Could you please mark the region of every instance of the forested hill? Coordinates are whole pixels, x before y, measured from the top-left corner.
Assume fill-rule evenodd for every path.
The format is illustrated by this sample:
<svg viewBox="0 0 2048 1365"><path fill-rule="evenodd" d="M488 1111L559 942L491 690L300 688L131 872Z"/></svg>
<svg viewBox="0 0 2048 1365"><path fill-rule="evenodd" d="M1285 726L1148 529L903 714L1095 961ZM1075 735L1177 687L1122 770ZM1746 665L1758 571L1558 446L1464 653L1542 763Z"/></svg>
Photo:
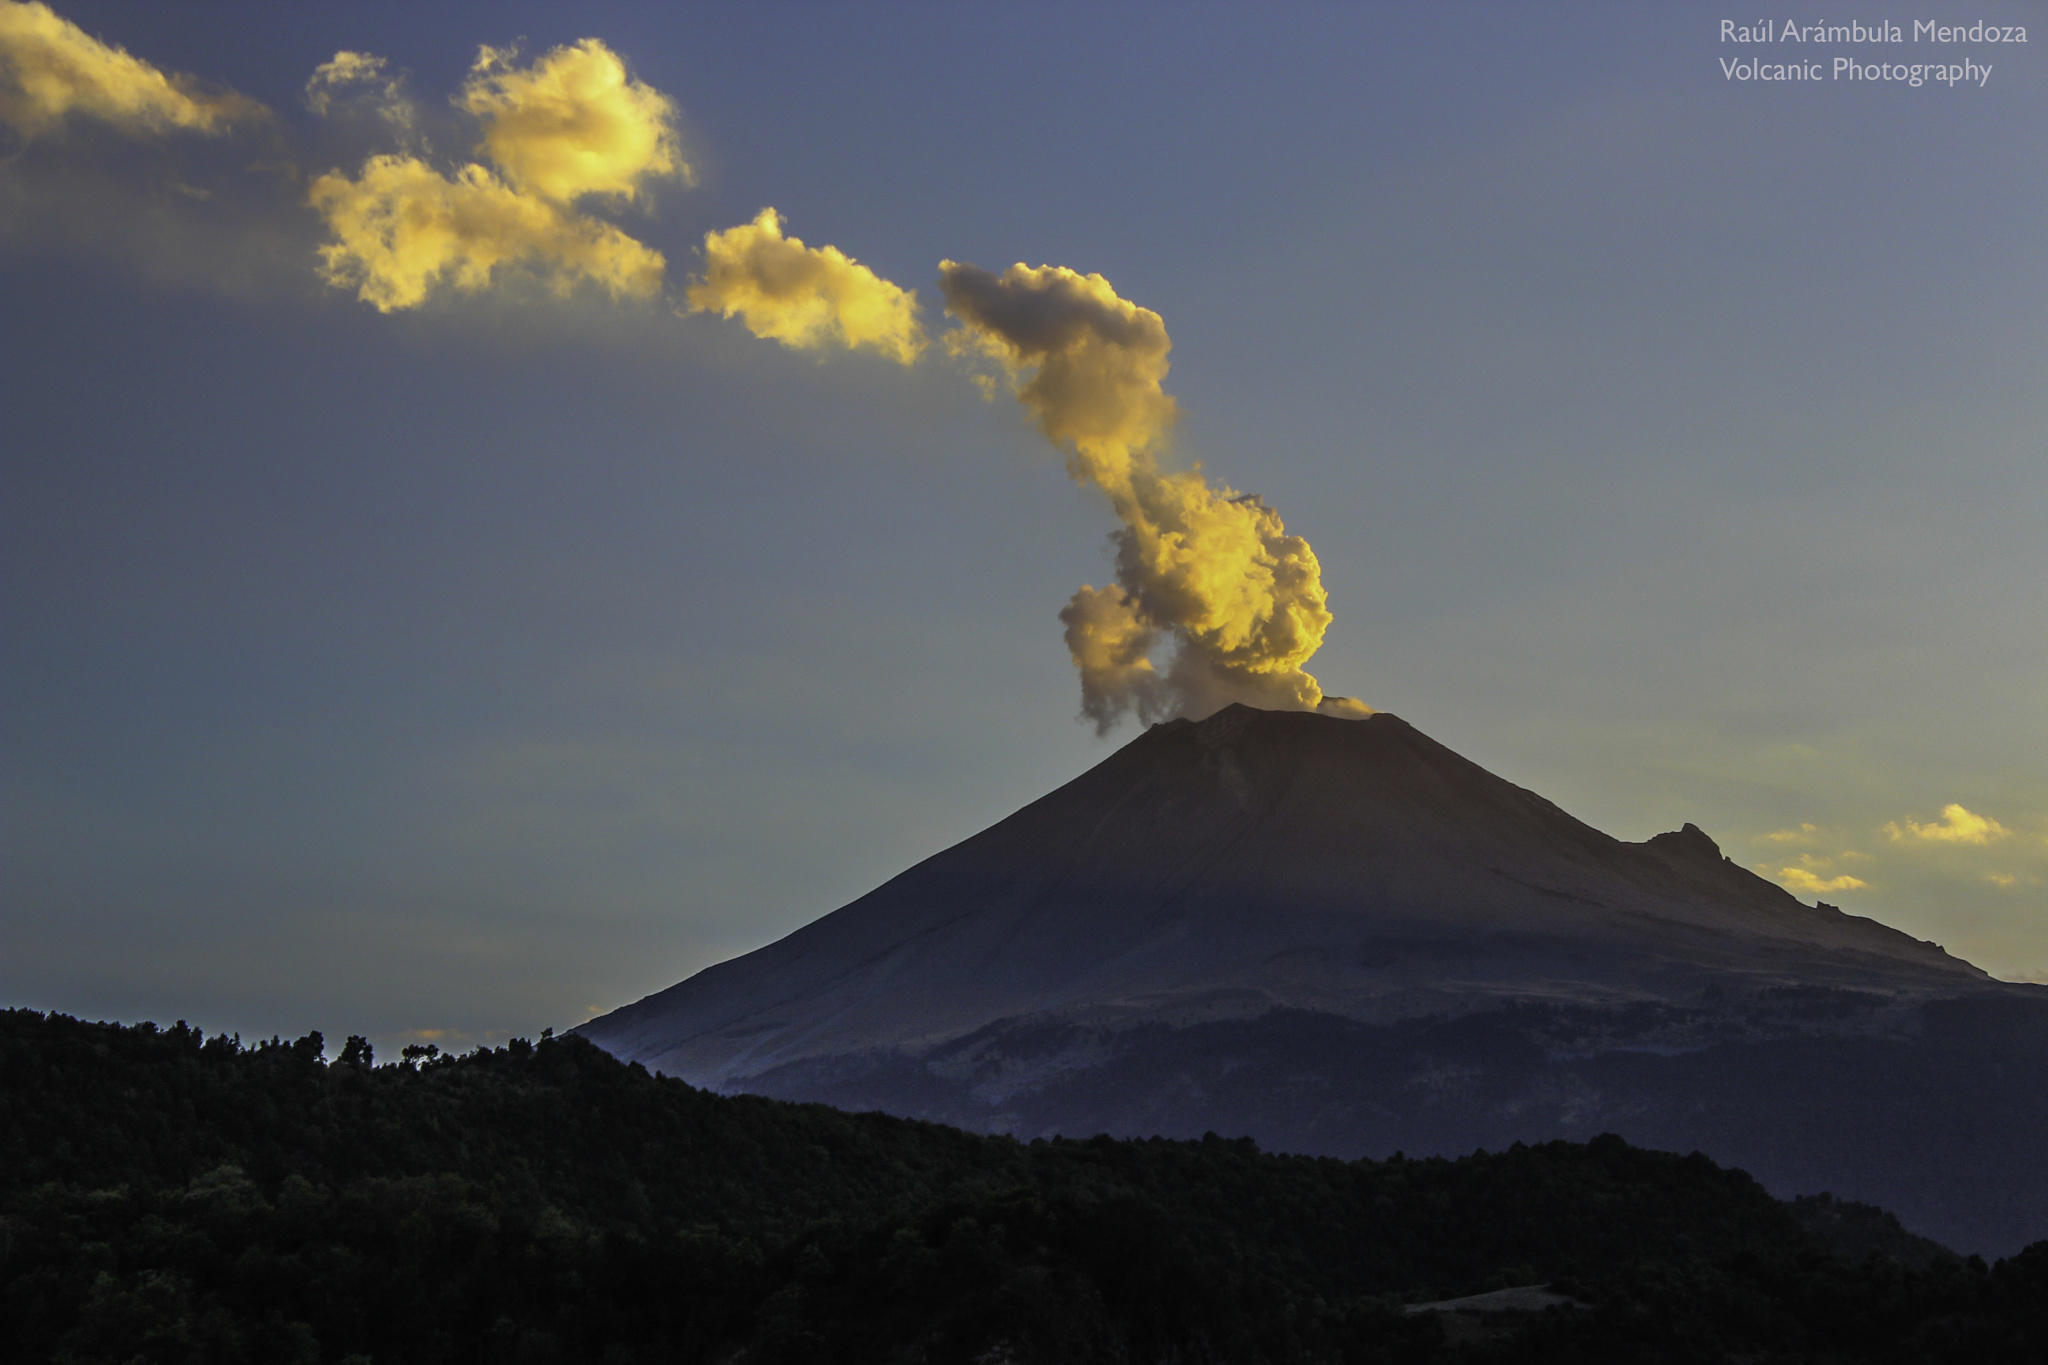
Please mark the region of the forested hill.
<svg viewBox="0 0 2048 1365"><path fill-rule="evenodd" d="M1444 1160L1352 1162L1261 1154L1247 1142L1014 1141L874 1115L707 1094L564 1038L377 1067L357 1039L329 1063L319 1036L247 1047L186 1028L124 1028L17 1010L0 1015L0 1357L11 1361L430 1362L1175 1362L1517 1360L2040 1360L2048 1349L2048 1243L1992 1267L1940 1255L1867 1208L1775 1202L1744 1174L1604 1138ZM1503 1319L1403 1313L1402 1305L1545 1281L1587 1306Z"/></svg>

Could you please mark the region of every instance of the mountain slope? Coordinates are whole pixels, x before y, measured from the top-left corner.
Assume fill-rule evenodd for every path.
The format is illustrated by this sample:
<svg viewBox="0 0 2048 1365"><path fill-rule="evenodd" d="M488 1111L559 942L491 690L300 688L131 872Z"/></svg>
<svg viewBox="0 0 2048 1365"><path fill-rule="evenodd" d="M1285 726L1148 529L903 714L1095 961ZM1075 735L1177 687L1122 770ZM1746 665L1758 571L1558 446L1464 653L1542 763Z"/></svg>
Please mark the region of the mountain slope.
<svg viewBox="0 0 2048 1365"><path fill-rule="evenodd" d="M1160 724L1077 780L785 939L581 1027L600 1045L700 1084L720 1084L809 1057L937 1045L1003 1018L1040 1013L1125 1023L1247 1017L1278 1006L1324 1010L1358 1020L1391 1020L1495 999L1684 1000L1711 986L1822 985L1940 994L1988 982L1980 970L1872 921L1810 906L1727 861L1695 828L1632 845L1613 839L1460 757L1389 714L1356 721L1233 706L1204 721Z"/></svg>
<svg viewBox="0 0 2048 1365"><path fill-rule="evenodd" d="M606 1050L704 1086L888 1112L1020 1136L1249 1134L1270 1147L1345 1157L1458 1152L1606 1132L1743 1166L1779 1195L1832 1192L1895 1209L1910 1228L1967 1251L2007 1253L2048 1231L2048 988L2003 984L1931 944L1826 906L1807 905L1724 858L1693 826L1634 845L1608 837L1384 714L1358 721L1233 707L1203 721L1160 724L1069 784L800 931L579 1028Z"/></svg>

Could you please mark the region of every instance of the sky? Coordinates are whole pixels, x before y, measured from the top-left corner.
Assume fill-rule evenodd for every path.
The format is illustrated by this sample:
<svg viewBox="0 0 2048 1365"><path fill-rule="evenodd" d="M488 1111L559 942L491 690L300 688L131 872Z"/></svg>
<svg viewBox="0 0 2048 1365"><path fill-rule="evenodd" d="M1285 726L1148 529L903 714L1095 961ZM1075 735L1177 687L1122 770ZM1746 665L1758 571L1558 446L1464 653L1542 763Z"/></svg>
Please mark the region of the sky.
<svg viewBox="0 0 2048 1365"><path fill-rule="evenodd" d="M2048 981L2048 460L2048 225L2048 26L2032 4L1779 6L1762 15L1691 5L182 5L0 2L0 1004L242 1032L469 1046L571 1025L779 937L1068 781L1163 715L1342 696L1390 713L1620 839L1698 823L1734 858L1796 891L1931 939L2006 979ZM1968 66L1958 84L1837 76L1837 61ZM1899 43L1786 38L1785 23L1898 23ZM2026 27L2027 43L1914 40L1913 21ZM1816 63L1822 80L1737 79L1729 62Z"/></svg>

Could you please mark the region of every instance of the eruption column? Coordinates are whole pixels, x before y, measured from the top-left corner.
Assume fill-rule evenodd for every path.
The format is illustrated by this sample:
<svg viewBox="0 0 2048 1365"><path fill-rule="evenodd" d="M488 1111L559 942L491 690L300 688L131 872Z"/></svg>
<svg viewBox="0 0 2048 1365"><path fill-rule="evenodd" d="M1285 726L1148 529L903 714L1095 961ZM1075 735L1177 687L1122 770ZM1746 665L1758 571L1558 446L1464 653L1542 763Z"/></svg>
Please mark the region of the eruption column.
<svg viewBox="0 0 2048 1365"><path fill-rule="evenodd" d="M1360 702L1328 697L1302 666L1318 649L1332 618L1314 550L1257 497L1210 484L1199 467L1172 471L1161 466L1178 410L1163 388L1171 342L1159 314L1122 299L1103 276L1050 266L1014 265L1000 274L947 260L941 266L941 290L958 327L947 339L953 351L993 359L1049 440L1065 452L1072 477L1103 492L1117 517L1115 586L1080 588L1061 613L1068 647L1082 678L1083 712L1105 731L1129 711L1146 721L1183 711L1201 715L1234 701L1278 709L1320 709L1350 716L1370 713ZM1169 643L1173 650L1162 669L1154 654Z"/></svg>

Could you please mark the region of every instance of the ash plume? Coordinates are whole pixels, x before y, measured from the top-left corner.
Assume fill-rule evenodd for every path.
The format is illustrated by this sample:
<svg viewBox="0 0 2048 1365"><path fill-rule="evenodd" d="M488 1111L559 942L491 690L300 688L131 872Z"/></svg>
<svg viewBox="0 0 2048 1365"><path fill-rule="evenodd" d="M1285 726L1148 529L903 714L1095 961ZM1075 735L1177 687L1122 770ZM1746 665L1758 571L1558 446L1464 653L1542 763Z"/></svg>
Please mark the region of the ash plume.
<svg viewBox="0 0 2048 1365"><path fill-rule="evenodd" d="M689 310L737 318L755 335L794 349L822 351L835 347L870 350L908 366L916 360L926 346L914 291L905 291L830 244L810 248L799 238L785 234L778 210L768 206L749 223L705 235L706 274L687 289Z"/></svg>
<svg viewBox="0 0 2048 1365"><path fill-rule="evenodd" d="M95 120L129 137L152 137L175 131L213 135L269 116L263 106L232 91L211 89L189 76L168 72L90 35L40 2L0 4L0 122L27 138L54 133L71 117Z"/></svg>
<svg viewBox="0 0 2048 1365"><path fill-rule="evenodd" d="M683 313L715 313L783 346L816 354L860 350L909 367L933 349L916 296L834 245L790 236L776 208L702 238L702 273L674 291L663 252L605 216L621 209L647 210L664 182L696 183L674 99L633 76L621 56L590 37L524 60L512 49L481 46L453 102L461 134L434 133L386 57L346 48L318 66L304 85L303 104L314 118L375 128L398 146L304 180L303 199L325 232L314 253L320 278L384 313L416 309L449 294L476 294L510 285L562 295L598 289L618 299L675 299ZM1201 716L1237 700L1264 708L1369 714L1361 703L1328 696L1307 669L1332 620L1316 554L1270 505L1168 458L1179 407L1164 388L1172 343L1159 314L1121 297L1103 275L1018 263L999 273L944 260L938 281L952 325L942 349L971 362L986 393L1006 383L1080 482L1103 495L1115 516L1113 582L1080 587L1059 614L1082 687L1082 712L1105 732L1128 714L1147 721L1183 712ZM255 102L158 69L94 38L39 4L0 0L0 125L22 139L57 137L73 119L108 123L129 137L218 132L272 117Z"/></svg>
<svg viewBox="0 0 2048 1365"><path fill-rule="evenodd" d="M600 41L587 39L548 52L521 68L510 51L482 47L457 102L481 130L476 152L490 165L471 160L446 173L417 153L372 155L354 177L336 169L313 180L306 197L332 238L319 251L323 278L386 313L419 307L441 288L473 293L489 288L513 271L524 271L560 295L580 284L597 285L616 297L654 297L663 286L664 255L582 208L587 200L629 203L639 200L652 180L694 177L674 129L674 101L629 75L622 60ZM322 115L334 107L334 92L369 85L379 89L388 119L403 129L411 116L381 57L344 51L318 69L308 87L309 106Z"/></svg>
<svg viewBox="0 0 2048 1365"><path fill-rule="evenodd" d="M950 350L993 362L1049 440L1066 454L1070 475L1104 494L1118 519L1114 585L1081 587L1061 613L1069 650L1082 680L1082 712L1104 732L1128 713L1147 721L1178 713L1205 714L1235 700L1266 708L1369 714L1363 703L1328 696L1303 666L1319 647L1332 618L1314 550L1258 498L1209 481L1199 466L1173 470L1163 466L1178 408L1163 388L1171 342L1160 315L1120 297L1106 278L1061 267L1013 265L1001 274L946 260L939 285L957 328L946 339Z"/></svg>

